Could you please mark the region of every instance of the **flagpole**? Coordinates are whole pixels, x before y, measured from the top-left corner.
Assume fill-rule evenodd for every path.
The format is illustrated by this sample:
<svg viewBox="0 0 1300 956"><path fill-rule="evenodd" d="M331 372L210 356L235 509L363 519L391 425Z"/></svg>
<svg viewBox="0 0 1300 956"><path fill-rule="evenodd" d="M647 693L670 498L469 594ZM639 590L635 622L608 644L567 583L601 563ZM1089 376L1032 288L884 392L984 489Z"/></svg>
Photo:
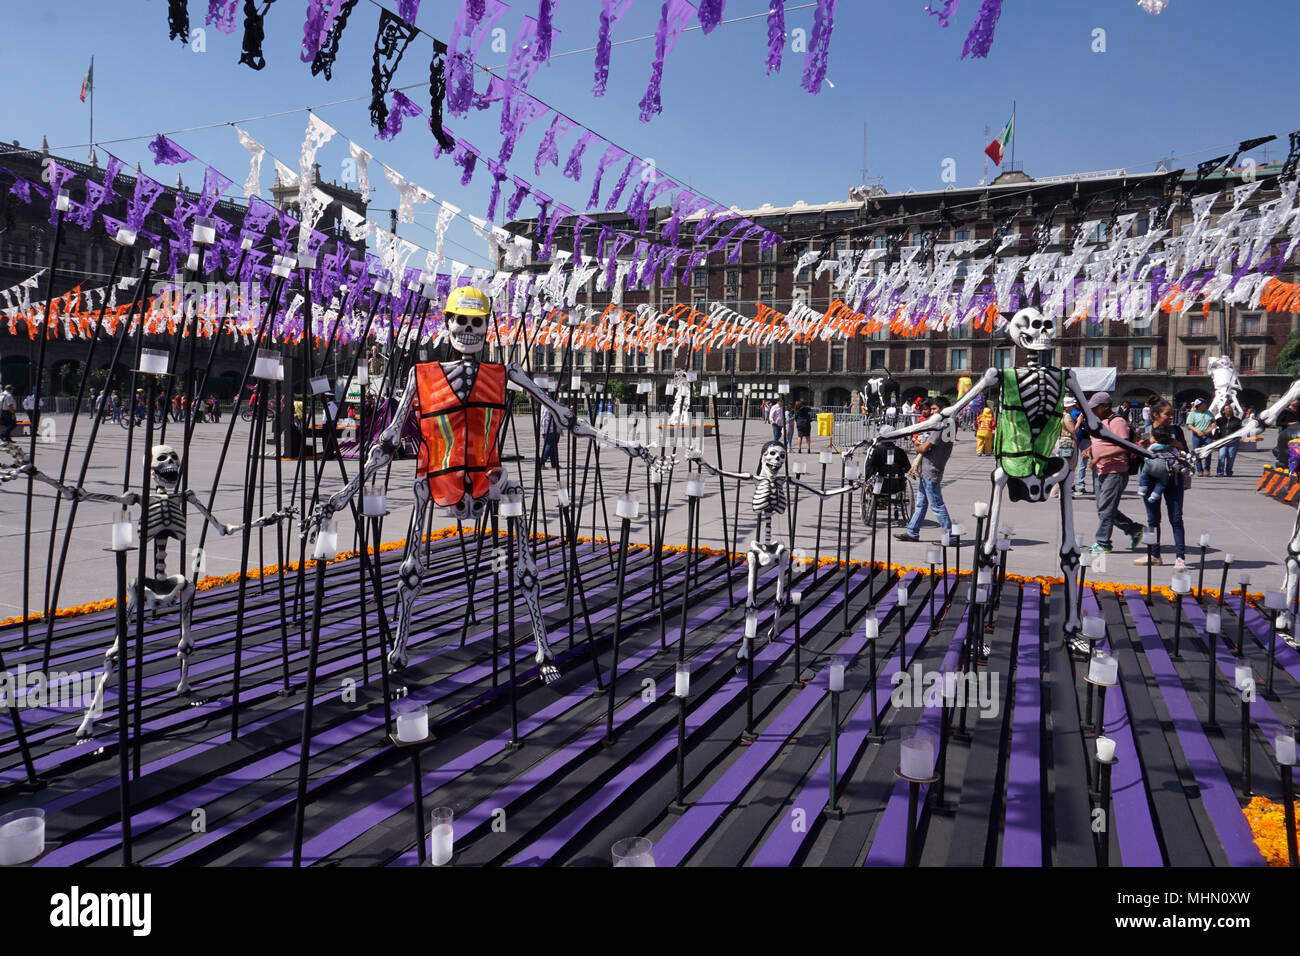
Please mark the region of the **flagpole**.
<svg viewBox="0 0 1300 956"><path fill-rule="evenodd" d="M1013 115L1011 125L1011 130L1012 134L1011 139L1012 150L1011 155L1011 169L1015 170L1015 145L1016 123L1016 102L1013 98Z"/></svg>
<svg viewBox="0 0 1300 956"><path fill-rule="evenodd" d="M94 57L92 53L92 58L90 66L90 123L89 136L91 157L93 158L95 149L94 141L93 128L94 96L94 88L93 71Z"/></svg>

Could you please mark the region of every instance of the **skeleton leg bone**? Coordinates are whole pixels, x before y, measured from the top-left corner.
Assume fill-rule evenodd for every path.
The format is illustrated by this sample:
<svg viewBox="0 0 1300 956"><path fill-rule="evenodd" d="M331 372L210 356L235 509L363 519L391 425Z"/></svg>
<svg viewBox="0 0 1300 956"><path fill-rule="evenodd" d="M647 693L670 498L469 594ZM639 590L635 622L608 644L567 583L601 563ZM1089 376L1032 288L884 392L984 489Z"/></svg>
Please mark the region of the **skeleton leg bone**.
<svg viewBox="0 0 1300 956"><path fill-rule="evenodd" d="M175 575L170 578L173 585L172 596L179 600L180 608L180 638L176 652L180 662L180 674L176 694L188 694L190 690L189 679L190 656L194 648L191 631L192 617L195 595L195 588L193 582L181 575Z"/></svg>
<svg viewBox="0 0 1300 956"><path fill-rule="evenodd" d="M757 612L757 605L756 598L758 571L761 552L756 541L752 542L747 554L747 592L745 605L746 615ZM743 662L748 655L749 643L748 638L742 638L739 650L737 654L737 660Z"/></svg>
<svg viewBox="0 0 1300 956"><path fill-rule="evenodd" d="M549 646L547 630L541 604L539 575L528 535L517 529L527 528L526 514L516 524L517 567L520 574L519 585L528 607L533 627L536 646L535 661L539 668L539 675L546 684L554 683L561 675L553 660L553 655ZM511 482L506 489L506 493L518 493L522 497L522 486Z"/></svg>
<svg viewBox="0 0 1300 956"><path fill-rule="evenodd" d="M398 628L388 659L391 670L398 671L405 667L407 660L407 641L410 633L413 604L419 593L426 569L421 557L421 533L429 503L428 481L421 479L414 486L414 503L408 532L406 557L400 568Z"/></svg>
<svg viewBox="0 0 1300 956"><path fill-rule="evenodd" d="M1063 628L1067 644L1074 650L1087 652L1088 644L1079 637L1080 625L1077 612L1078 604L1078 573L1080 552L1075 539L1072 498L1063 492L1060 497L1062 528L1061 567L1064 575L1065 599L1065 619Z"/></svg>
<svg viewBox="0 0 1300 956"><path fill-rule="evenodd" d="M89 738L94 734L94 722L103 712L103 702L105 687L114 676L118 665L120 634L105 653L104 664L104 671L97 683L94 695L76 732L76 739L81 740ZM138 582L134 582L127 588L127 621L133 620L138 600L139 588ZM152 594L146 590L146 595L152 600Z"/></svg>

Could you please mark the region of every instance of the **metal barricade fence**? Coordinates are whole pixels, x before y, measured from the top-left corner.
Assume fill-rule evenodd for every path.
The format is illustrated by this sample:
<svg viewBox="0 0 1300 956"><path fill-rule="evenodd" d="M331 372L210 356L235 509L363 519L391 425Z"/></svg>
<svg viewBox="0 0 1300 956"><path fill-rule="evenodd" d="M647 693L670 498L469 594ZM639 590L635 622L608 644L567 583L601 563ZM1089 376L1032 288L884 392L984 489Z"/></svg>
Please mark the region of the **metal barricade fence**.
<svg viewBox="0 0 1300 956"><path fill-rule="evenodd" d="M832 446L841 449L851 447L859 442L864 441L876 433L876 425L869 420L868 416L860 413L836 413L833 418L832 427Z"/></svg>

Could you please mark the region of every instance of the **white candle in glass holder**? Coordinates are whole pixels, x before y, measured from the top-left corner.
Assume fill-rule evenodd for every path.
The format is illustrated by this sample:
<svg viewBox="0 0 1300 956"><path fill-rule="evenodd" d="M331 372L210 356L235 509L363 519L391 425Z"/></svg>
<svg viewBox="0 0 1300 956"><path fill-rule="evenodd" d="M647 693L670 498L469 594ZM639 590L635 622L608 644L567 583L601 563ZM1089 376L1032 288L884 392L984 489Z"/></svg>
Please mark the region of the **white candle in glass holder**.
<svg viewBox="0 0 1300 956"><path fill-rule="evenodd" d="M879 622L875 612L873 611L864 619L864 636L866 640L871 641L876 640L879 636Z"/></svg>
<svg viewBox="0 0 1300 956"><path fill-rule="evenodd" d="M570 503L570 498L567 490L560 486L556 491L556 496L559 506L566 509Z"/></svg>
<svg viewBox="0 0 1300 956"><path fill-rule="evenodd" d="M1145 545L1152 545L1156 544L1157 536L1155 530L1148 528L1142 532L1141 542Z"/></svg>
<svg viewBox="0 0 1300 956"><path fill-rule="evenodd" d="M313 558L321 560L331 560L336 557L338 549L338 539L335 522L331 519L325 522L319 529L313 553Z"/></svg>
<svg viewBox="0 0 1300 956"><path fill-rule="evenodd" d="M928 548L926 552L926 562L930 564L939 564L942 560L941 552L935 548Z"/></svg>
<svg viewBox="0 0 1300 956"><path fill-rule="evenodd" d="M1080 566L1084 568L1088 567L1090 562L1090 555L1085 551L1080 553L1078 558ZM1000 550L1004 549L1000 546L1005 542L1009 549L1009 542L1005 539L999 539L998 545Z"/></svg>
<svg viewBox="0 0 1300 956"><path fill-rule="evenodd" d="M977 575L977 585L987 586L991 585L992 579L991 570L987 568L981 568Z"/></svg>
<svg viewBox="0 0 1300 956"><path fill-rule="evenodd" d="M266 380L274 380L278 377L280 366L280 357L279 353L271 350L259 349L256 355L253 373L253 377Z"/></svg>
<svg viewBox="0 0 1300 956"><path fill-rule="evenodd" d="M1094 615L1084 615L1082 622L1082 633L1084 638L1091 641L1099 641L1105 639L1106 635L1106 623L1103 617Z"/></svg>
<svg viewBox="0 0 1300 956"><path fill-rule="evenodd" d="M675 696L681 698L685 698L689 696L691 671L689 663L683 661L676 664L675 679Z"/></svg>
<svg viewBox="0 0 1300 956"><path fill-rule="evenodd" d="M134 546L134 526L126 509L123 508L117 521L113 523L111 532L112 538L112 550L119 551L128 550Z"/></svg>
<svg viewBox="0 0 1300 956"><path fill-rule="evenodd" d="M318 376L310 379L310 387L313 395L320 395L324 394L330 390L329 379L325 376Z"/></svg>
<svg viewBox="0 0 1300 956"><path fill-rule="evenodd" d="M499 508L499 516L507 518L518 518L523 516L523 504L522 497L515 495L511 495L502 499Z"/></svg>
<svg viewBox="0 0 1300 956"><path fill-rule="evenodd" d="M687 479L685 492L688 497L700 498L704 493L704 484L702 480L698 479Z"/></svg>
<svg viewBox="0 0 1300 956"><path fill-rule="evenodd" d="M945 531L940 534L940 546L945 549L951 545L951 537L949 533Z"/></svg>
<svg viewBox="0 0 1300 956"><path fill-rule="evenodd" d="M1182 572L1175 572L1171 577L1171 589L1177 594L1186 594L1191 592L1191 579L1189 574Z"/></svg>
<svg viewBox="0 0 1300 956"><path fill-rule="evenodd" d="M1230 566L1235 560L1235 555L1230 552L1225 555L1224 560L1224 564Z"/></svg>
<svg viewBox="0 0 1300 956"><path fill-rule="evenodd" d="M1250 665L1246 664L1237 664L1234 669L1234 688L1242 692L1253 685L1254 681L1253 676L1253 671Z"/></svg>
<svg viewBox="0 0 1300 956"><path fill-rule="evenodd" d="M1089 668L1089 680L1097 684L1112 686L1117 683L1118 667L1118 662L1113 656L1099 649L1092 656Z"/></svg>
<svg viewBox="0 0 1300 956"><path fill-rule="evenodd" d="M369 375L368 366L364 365L358 365L354 378L355 382L361 386L365 386L369 384Z"/></svg>
<svg viewBox="0 0 1300 956"><path fill-rule="evenodd" d="M745 637L751 639L755 638L757 633L757 615L753 613L747 613L745 619L745 627L744 629Z"/></svg>
<svg viewBox="0 0 1300 956"><path fill-rule="evenodd" d="M169 355L167 351L147 348L141 350L139 371L148 374L167 374Z"/></svg>
<svg viewBox="0 0 1300 956"><path fill-rule="evenodd" d="M1103 763L1108 763L1112 762L1114 758L1116 742L1112 739L1104 736L1098 736L1096 739L1096 751L1098 760Z"/></svg>
<svg viewBox="0 0 1300 956"><path fill-rule="evenodd" d="M1000 527L1000 534L1007 537L1013 536L1015 532L1013 526L1004 523ZM1078 540L1082 536L1077 536L1076 540L1081 548L1082 542Z"/></svg>
<svg viewBox="0 0 1300 956"><path fill-rule="evenodd" d="M422 741L428 737L428 712L425 704L404 697L394 705L397 738L402 742L411 742Z"/></svg>
<svg viewBox="0 0 1300 956"><path fill-rule="evenodd" d="M1268 590L1264 591L1265 606L1267 610L1284 610L1287 606L1287 598L1284 592L1277 590Z"/></svg>
<svg viewBox="0 0 1300 956"><path fill-rule="evenodd" d="M973 512L974 516L979 517L984 517L988 516L989 506L988 502L982 501L974 501Z"/></svg>
<svg viewBox="0 0 1300 956"><path fill-rule="evenodd" d="M1076 548L1080 550L1084 548L1086 539L1084 535L1080 534L1076 534L1074 539Z"/></svg>
<svg viewBox="0 0 1300 956"><path fill-rule="evenodd" d="M859 467L855 464L846 464L844 472L844 478L850 481L855 480L859 477L860 471Z"/></svg>
<svg viewBox="0 0 1300 956"><path fill-rule="evenodd" d="M137 231L123 226L118 229L114 237L114 241L118 244L129 248L134 246L138 235Z"/></svg>
<svg viewBox="0 0 1300 956"><path fill-rule="evenodd" d="M193 220L191 236L193 242L200 245L211 246L216 240L216 232L215 225L212 219L204 217L197 217Z"/></svg>
<svg viewBox="0 0 1300 956"><path fill-rule="evenodd" d="M823 465L829 465L833 459L833 454L829 451L821 451L819 454L819 462Z"/></svg>
<svg viewBox="0 0 1300 956"><path fill-rule="evenodd" d="M386 511L386 492L382 485L373 484L367 487L363 495L363 513L367 516L375 517L384 515Z"/></svg>
<svg viewBox="0 0 1300 956"><path fill-rule="evenodd" d="M1239 574L1239 582L1240 586L1243 590L1251 583L1251 575L1247 573Z"/></svg>
<svg viewBox="0 0 1300 956"><path fill-rule="evenodd" d="M934 741L929 735L919 733L902 741L900 754L901 772L905 778L924 780L930 778L933 772L935 762Z"/></svg>
<svg viewBox="0 0 1300 956"><path fill-rule="evenodd" d="M633 498L618 498L616 505L616 513L619 518L631 520L635 520L639 515L639 502Z"/></svg>
<svg viewBox="0 0 1300 956"><path fill-rule="evenodd" d="M844 688L844 680L845 666L843 661L838 658L831 663L828 673L828 686L830 691L834 693L842 692Z"/></svg>
<svg viewBox="0 0 1300 956"><path fill-rule="evenodd" d="M793 605L797 607L801 605L803 593L802 591L793 591L790 596L790 600Z"/></svg>
<svg viewBox="0 0 1300 956"><path fill-rule="evenodd" d="M878 495L882 494L883 490L883 482L878 479L872 484L872 490L873 494Z"/></svg>
<svg viewBox="0 0 1300 956"><path fill-rule="evenodd" d="M909 600L909 590L907 586L900 583L897 587L897 602L900 607L907 607Z"/></svg>
<svg viewBox="0 0 1300 956"><path fill-rule="evenodd" d="M797 475L802 475L806 473L807 469L807 463L801 460L798 460L791 463L791 471Z"/></svg>
<svg viewBox="0 0 1300 956"><path fill-rule="evenodd" d="M441 807L434 810L431 815L432 830L431 835L430 857L433 865L438 866L446 865L452 860L454 846L453 813L451 808Z"/></svg>
<svg viewBox="0 0 1300 956"><path fill-rule="evenodd" d="M951 527L950 532L952 536L959 537L965 533L964 525L960 523L954 523Z"/></svg>
<svg viewBox="0 0 1300 956"><path fill-rule="evenodd" d="M1209 533L1202 533L1200 536L1199 543L1202 548L1208 548L1210 543L1210 537Z"/></svg>
<svg viewBox="0 0 1300 956"><path fill-rule="evenodd" d="M1274 740L1276 758L1279 765L1291 766L1296 764L1296 741L1294 735L1289 733L1275 735Z"/></svg>
<svg viewBox="0 0 1300 956"><path fill-rule="evenodd" d="M1212 610L1206 613L1205 622L1205 627L1207 634L1212 634L1216 635L1221 633L1221 614L1216 610Z"/></svg>

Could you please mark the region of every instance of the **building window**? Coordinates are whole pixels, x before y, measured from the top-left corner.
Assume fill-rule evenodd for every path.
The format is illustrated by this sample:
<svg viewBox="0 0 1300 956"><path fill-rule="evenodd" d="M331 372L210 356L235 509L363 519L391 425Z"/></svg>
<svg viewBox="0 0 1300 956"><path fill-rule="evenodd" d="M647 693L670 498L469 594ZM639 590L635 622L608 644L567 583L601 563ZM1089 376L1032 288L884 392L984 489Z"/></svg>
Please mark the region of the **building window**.
<svg viewBox="0 0 1300 956"><path fill-rule="evenodd" d="M707 297L699 296L694 297L693 305L694 309L701 312L707 310Z"/></svg>
<svg viewBox="0 0 1300 956"><path fill-rule="evenodd" d="M759 361L758 370L761 373L770 373L772 369L772 353L770 349L764 348L758 354Z"/></svg>
<svg viewBox="0 0 1300 956"><path fill-rule="evenodd" d="M1193 315L1188 317L1188 335L1203 335L1207 334L1207 318L1203 315Z"/></svg>
<svg viewBox="0 0 1300 956"><path fill-rule="evenodd" d="M647 365L647 353L643 350L638 350L636 358L636 364L638 368L645 369Z"/></svg>
<svg viewBox="0 0 1300 956"><path fill-rule="evenodd" d="M844 348L841 346L833 346L830 355L830 366L829 371L833 373L844 372Z"/></svg>
<svg viewBox="0 0 1300 956"><path fill-rule="evenodd" d="M1133 354L1132 368L1136 370L1148 370L1152 368L1152 349L1149 347L1134 347Z"/></svg>
<svg viewBox="0 0 1300 956"><path fill-rule="evenodd" d="M1204 372L1204 363L1205 351L1202 349L1188 350L1188 371L1192 373Z"/></svg>
<svg viewBox="0 0 1300 956"><path fill-rule="evenodd" d="M775 251L774 247L770 246L760 251L759 261L766 263L775 262Z"/></svg>
<svg viewBox="0 0 1300 956"><path fill-rule="evenodd" d="M760 270L760 283L764 285L771 285L774 281L774 269L770 267L765 267Z"/></svg>
<svg viewBox="0 0 1300 956"><path fill-rule="evenodd" d="M1240 359L1239 366L1242 372L1252 372L1258 370L1258 361L1259 349L1242 349L1240 353Z"/></svg>
<svg viewBox="0 0 1300 956"><path fill-rule="evenodd" d="M971 239L971 235L970 230L958 230L953 233L953 241L967 241Z"/></svg>
<svg viewBox="0 0 1300 956"><path fill-rule="evenodd" d="M1098 320L1094 321L1088 318L1083 324L1083 333L1085 337L1103 337L1106 333L1105 320Z"/></svg>
<svg viewBox="0 0 1300 956"><path fill-rule="evenodd" d="M809 290L802 288L793 290L793 296L792 303L800 303L806 306L808 305L810 297Z"/></svg>
<svg viewBox="0 0 1300 956"><path fill-rule="evenodd" d="M890 332L888 326L883 324L880 328L870 334L870 339L873 341L884 341L888 340Z"/></svg>
<svg viewBox="0 0 1300 956"><path fill-rule="evenodd" d="M737 269L729 269L726 274L726 283L728 287L739 287L740 283L740 271Z"/></svg>
<svg viewBox="0 0 1300 956"><path fill-rule="evenodd" d="M693 286L702 287L707 285L707 269L697 268L693 271L692 280Z"/></svg>
<svg viewBox="0 0 1300 956"><path fill-rule="evenodd" d="M885 359L886 353L884 349L873 349L870 351L869 370L876 370L886 368Z"/></svg>
<svg viewBox="0 0 1300 956"><path fill-rule="evenodd" d="M724 352L724 370L729 373L735 373L736 369L736 353L734 349L730 349Z"/></svg>
<svg viewBox="0 0 1300 956"><path fill-rule="evenodd" d="M692 369L698 372L703 371L704 365L704 352L701 350L696 350L692 356Z"/></svg>
<svg viewBox="0 0 1300 956"><path fill-rule="evenodd" d="M1240 316L1241 322L1241 334L1246 335L1257 335L1261 333L1262 327L1261 315L1257 313L1244 313Z"/></svg>
<svg viewBox="0 0 1300 956"><path fill-rule="evenodd" d="M1012 349L1008 348L997 348L994 353L994 366L998 369L1007 369L1012 367Z"/></svg>
<svg viewBox="0 0 1300 956"><path fill-rule="evenodd" d="M925 370L925 365L926 354L924 349L913 349L909 351L909 370L916 371Z"/></svg>
<svg viewBox="0 0 1300 956"><path fill-rule="evenodd" d="M971 338L971 326L962 324L951 328L948 333L950 338L959 339Z"/></svg>
<svg viewBox="0 0 1300 956"><path fill-rule="evenodd" d="M955 348L950 350L950 370L955 371L962 371L968 369L968 353L966 348Z"/></svg>
<svg viewBox="0 0 1300 956"><path fill-rule="evenodd" d="M1104 352L1102 348L1093 347L1085 349L1084 354L1084 367L1095 368L1102 367L1104 363Z"/></svg>
<svg viewBox="0 0 1300 956"><path fill-rule="evenodd" d="M805 347L797 347L794 353L794 370L797 372L806 372L808 369L808 349Z"/></svg>
<svg viewBox="0 0 1300 956"><path fill-rule="evenodd" d="M881 234L874 237L873 244L874 248L879 249L886 249L888 245L887 235Z"/></svg>

